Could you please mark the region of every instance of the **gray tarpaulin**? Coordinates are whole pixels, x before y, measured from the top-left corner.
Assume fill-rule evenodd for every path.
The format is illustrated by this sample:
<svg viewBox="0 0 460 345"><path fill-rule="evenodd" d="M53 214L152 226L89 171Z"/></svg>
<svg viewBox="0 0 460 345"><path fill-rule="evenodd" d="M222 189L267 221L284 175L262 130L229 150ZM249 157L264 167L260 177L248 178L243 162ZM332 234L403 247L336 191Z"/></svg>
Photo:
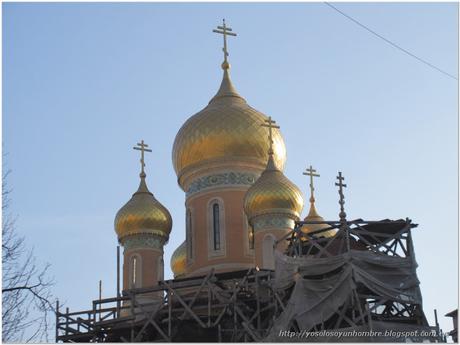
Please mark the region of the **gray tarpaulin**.
<svg viewBox="0 0 460 345"><path fill-rule="evenodd" d="M345 302L352 292L355 282L363 284L377 295L395 301L414 304L421 304L421 297L415 272L417 265L411 258L394 257L369 251L352 250L343 254L326 258L298 257L291 257L275 251L275 287L282 290L294 285L292 293L285 309L275 322L271 334L276 335L282 330L289 330L289 324L295 319L300 329L307 330L331 317Z"/></svg>

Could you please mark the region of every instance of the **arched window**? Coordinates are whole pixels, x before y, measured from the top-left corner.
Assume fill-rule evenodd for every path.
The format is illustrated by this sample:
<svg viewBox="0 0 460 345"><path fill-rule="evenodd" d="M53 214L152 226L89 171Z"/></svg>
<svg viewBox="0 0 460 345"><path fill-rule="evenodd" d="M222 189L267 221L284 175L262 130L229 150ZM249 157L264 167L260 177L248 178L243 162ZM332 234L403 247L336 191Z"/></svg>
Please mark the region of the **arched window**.
<svg viewBox="0 0 460 345"><path fill-rule="evenodd" d="M188 254L188 258L193 258L193 244L192 225L192 219L191 210L187 208L186 215L186 240L188 248L187 252Z"/></svg>
<svg viewBox="0 0 460 345"><path fill-rule="evenodd" d="M132 283L133 287L136 287L137 277L137 273L138 261L137 257L134 256L132 259L133 264L132 273L133 271L132 279Z"/></svg>
<svg viewBox="0 0 460 345"><path fill-rule="evenodd" d="M162 281L164 278L164 264L163 257L161 256L157 258L157 279L158 281Z"/></svg>
<svg viewBox="0 0 460 345"><path fill-rule="evenodd" d="M225 209L224 202L221 198L215 197L208 201L207 206L207 225L208 243L207 245L208 251L207 250L208 258L212 258L226 256L226 250Z"/></svg>
<svg viewBox="0 0 460 345"><path fill-rule="evenodd" d="M133 254L130 259L129 274L130 279L129 280L129 288L136 288L141 287L141 279L142 281L141 272L142 272L141 267L142 263L141 262L141 257L137 254Z"/></svg>
<svg viewBox="0 0 460 345"><path fill-rule="evenodd" d="M253 226L249 226L248 236L249 238L249 249L254 249L254 230Z"/></svg>
<svg viewBox="0 0 460 345"><path fill-rule="evenodd" d="M220 235L220 214L219 205L218 203L214 203L212 208L213 212L213 244L214 250L220 250L221 246Z"/></svg>
<svg viewBox="0 0 460 345"><path fill-rule="evenodd" d="M272 234L268 234L264 237L262 245L262 260L263 268L265 269L269 269L274 270L275 268L274 248L275 238Z"/></svg>

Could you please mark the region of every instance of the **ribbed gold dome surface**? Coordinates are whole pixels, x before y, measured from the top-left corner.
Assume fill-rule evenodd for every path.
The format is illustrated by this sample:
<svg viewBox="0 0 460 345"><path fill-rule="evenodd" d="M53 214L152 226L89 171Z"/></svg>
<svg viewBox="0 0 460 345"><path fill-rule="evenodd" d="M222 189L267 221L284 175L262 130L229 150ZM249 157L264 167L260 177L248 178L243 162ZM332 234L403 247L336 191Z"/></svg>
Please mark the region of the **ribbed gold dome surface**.
<svg viewBox="0 0 460 345"><path fill-rule="evenodd" d="M315 203L311 203L309 214L305 217L304 221L324 221L324 218L319 215L314 204ZM302 226L301 231L304 233L309 233L330 227L329 225L325 224L306 224ZM332 237L336 234L334 230L329 230L318 234L317 236L324 237Z"/></svg>
<svg viewBox="0 0 460 345"><path fill-rule="evenodd" d="M268 117L251 107L247 103L236 91L229 77L228 69L225 69L222 83L218 92L205 108L187 120L177 134L175 140L172 154L174 167L180 184L182 185L181 177L186 169L199 166L204 163L226 161L242 161L255 163L263 167L266 161L269 144L267 140L268 129L259 125ZM275 162L279 168L283 170L286 158L286 151L284 141L279 130L275 129L273 133L273 146Z"/></svg>
<svg viewBox="0 0 460 345"><path fill-rule="evenodd" d="M141 180L139 188L129 201L118 211L115 220L115 229L119 240L127 236L137 234L155 234L162 237L169 238L172 226L172 219L169 212L160 202L156 200L152 193L148 189L145 182L145 177L141 177Z"/></svg>
<svg viewBox="0 0 460 345"><path fill-rule="evenodd" d="M186 270L186 242L183 242L174 252L171 258L171 268L175 278L176 278L185 274Z"/></svg>
<svg viewBox="0 0 460 345"><path fill-rule="evenodd" d="M298 218L303 208L304 201L300 189L293 183L275 166L271 154L266 169L256 182L250 187L245 196L244 205L245 211L249 219L258 215L278 212L289 213Z"/></svg>

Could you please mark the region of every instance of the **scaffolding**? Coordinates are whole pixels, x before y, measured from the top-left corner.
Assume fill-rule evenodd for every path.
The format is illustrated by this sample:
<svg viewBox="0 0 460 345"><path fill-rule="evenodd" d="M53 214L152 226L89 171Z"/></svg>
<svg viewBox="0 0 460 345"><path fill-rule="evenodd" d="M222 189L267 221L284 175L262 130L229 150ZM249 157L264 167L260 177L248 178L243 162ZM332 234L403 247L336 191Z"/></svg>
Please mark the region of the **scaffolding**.
<svg viewBox="0 0 460 345"><path fill-rule="evenodd" d="M206 276L160 281L157 286L123 291L119 297L93 300L92 309L74 312L56 310L56 342L169 342L210 341L214 342L313 341L405 341L408 337L415 341L441 341L438 327L430 327L423 312L411 232L417 226L408 219L400 220L364 221L360 219L351 221L298 221L291 232L274 245L288 241L286 253L276 255L275 271L254 269L216 274L212 269ZM344 276L349 285L338 284L337 296L332 296L323 283L335 281ZM323 229L310 233L301 232L305 224L323 224ZM311 292L304 293L313 286L325 293L315 301ZM387 260L400 274L388 275ZM363 256L367 265L358 266ZM386 281L388 277L394 284L388 287ZM335 236L325 237L332 230ZM367 332L358 335L357 331Z"/></svg>

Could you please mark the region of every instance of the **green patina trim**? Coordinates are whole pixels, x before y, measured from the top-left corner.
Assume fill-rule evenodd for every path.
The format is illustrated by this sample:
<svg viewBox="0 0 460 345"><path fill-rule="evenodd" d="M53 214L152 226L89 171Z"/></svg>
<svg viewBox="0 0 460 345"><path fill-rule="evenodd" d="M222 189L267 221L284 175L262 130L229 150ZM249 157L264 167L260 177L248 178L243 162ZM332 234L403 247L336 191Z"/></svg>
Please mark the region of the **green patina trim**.
<svg viewBox="0 0 460 345"><path fill-rule="evenodd" d="M265 216L260 216L256 218L253 222L255 231L263 230L269 228L273 229L274 228L278 228L283 229L288 228L293 229L295 225L294 220L288 217L284 216L263 215Z"/></svg>
<svg viewBox="0 0 460 345"><path fill-rule="evenodd" d="M209 188L219 186L251 186L255 182L257 178L257 174L251 173L232 172L228 173L216 174L199 178L192 182L186 194L187 197L200 191Z"/></svg>
<svg viewBox="0 0 460 345"><path fill-rule="evenodd" d="M138 235L132 236L124 239L123 244L124 250L138 249L143 248L153 249L157 249L161 250L164 246L165 240L164 238L154 235Z"/></svg>

